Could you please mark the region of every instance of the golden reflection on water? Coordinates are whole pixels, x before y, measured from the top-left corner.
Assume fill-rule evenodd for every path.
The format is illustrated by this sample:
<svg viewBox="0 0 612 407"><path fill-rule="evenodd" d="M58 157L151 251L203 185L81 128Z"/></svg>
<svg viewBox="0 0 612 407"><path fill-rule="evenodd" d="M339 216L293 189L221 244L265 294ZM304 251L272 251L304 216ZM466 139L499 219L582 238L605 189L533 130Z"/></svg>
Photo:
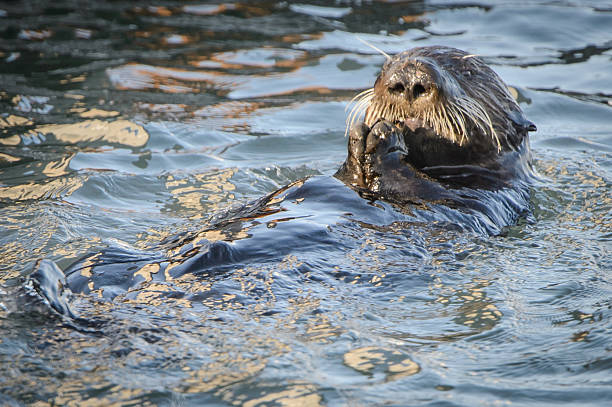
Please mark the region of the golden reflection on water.
<svg viewBox="0 0 612 407"><path fill-rule="evenodd" d="M134 300L128 299L123 300L124 303L129 303L144 304L155 307L163 304L167 304L176 307L181 307L192 308L192 303L188 299L168 297L168 293L173 291L173 287L162 283L147 283L144 287L140 287Z"/></svg>
<svg viewBox="0 0 612 407"><path fill-rule="evenodd" d="M456 306L454 322L481 331L492 329L502 317L502 313L497 307L494 300L487 295L485 290L492 282L483 278L474 278L470 281L458 286L455 284L449 285L443 283L441 277L436 277L431 290L438 293L435 302L449 306Z"/></svg>
<svg viewBox="0 0 612 407"><path fill-rule="evenodd" d="M86 176L77 177L57 178L46 181L38 182L30 181L19 185L3 187L0 187L0 200L8 200L16 202L27 200L51 199L68 196L81 187L87 178Z"/></svg>
<svg viewBox="0 0 612 407"><path fill-rule="evenodd" d="M180 178L174 175L170 175L166 178L165 183L166 187L176 201L169 210L174 212L179 208L183 211L187 212L192 220L204 218L209 213L216 211L227 205L227 202L231 201L235 198L234 193L236 186L231 181L232 177L236 174L237 168L228 168L204 173L194 174L188 178Z"/></svg>
<svg viewBox="0 0 612 407"><path fill-rule="evenodd" d="M610 194L611 187L609 182L602 175L589 171L584 172L578 172L574 175L576 179L583 187L582 195L574 199L580 203L581 210L572 209L566 213L568 224L570 220L575 224L575 228L579 230L588 230L593 224L602 231L609 233L612 229L612 194Z"/></svg>
<svg viewBox="0 0 612 407"><path fill-rule="evenodd" d="M0 127L3 133L24 126L33 127L19 135L15 134L9 137L0 138L0 143L9 146L17 146L22 143L26 144L33 140L38 143L46 137L51 137L62 142L72 144L99 142L114 144L130 147L143 147L149 141L149 134L143 127L127 120L104 121L96 119L68 124L49 124L34 126L30 120L22 117L12 115L0 119ZM16 202L24 200L51 199L69 196L83 185L88 178L87 174L72 175L70 168L70 162L76 153L69 152L59 158L45 161L35 161L28 165L34 168L36 173L44 175L44 179L24 180L21 184L13 185L0 186L0 200L10 200ZM91 108L89 116L115 116L115 112L109 112ZM22 160L2 152L0 159L17 164Z"/></svg>
<svg viewBox="0 0 612 407"><path fill-rule="evenodd" d="M229 52L216 53L210 56L194 55L189 58L189 63L197 69L174 68L130 62L124 65L107 69L106 73L113 86L119 90L154 90L166 93L212 93L222 97L236 98L290 95L299 92L316 93L320 95L331 95L334 84L310 72L310 68L319 57L311 55L303 51L264 47L255 49L245 49ZM248 75L227 73L228 71L249 72L256 68L276 69L272 72L252 73ZM190 42L194 39L175 35L174 41L178 42L185 41ZM169 38L164 36L164 46L168 45Z"/></svg>
<svg viewBox="0 0 612 407"><path fill-rule="evenodd" d="M19 277L23 271L23 267L27 266L32 260L44 257L55 256L61 257L66 260L75 259L85 251L100 245L100 238L95 236L67 241L60 241L55 237L64 233L63 224L64 219L59 220L55 213L56 208L46 205L25 203L25 204L15 205L11 212L7 212L7 216L0 220L0 226L8 236L18 236L14 241L3 240L7 243L0 244L0 258L6 271L0 272L0 281L9 278ZM32 268L28 268L29 273Z"/></svg>
<svg viewBox="0 0 612 407"><path fill-rule="evenodd" d="M89 142L103 142L131 147L142 147L149 141L149 134L143 127L127 120L105 121L95 119L76 123L68 124L53 124L41 125L30 131L30 134L51 134L58 140L67 143L73 144Z"/></svg>
<svg viewBox="0 0 612 407"><path fill-rule="evenodd" d="M61 356L54 361L56 368L67 374L61 378L45 375L36 383L24 378L16 381L14 385L29 388L36 386L41 389L41 394L53 394L50 399L31 405L44 406L58 405L75 406L87 406L156 405L148 399L151 387L157 385L154 378L148 387L137 382L140 375L146 381L146 375L137 371L142 365L147 372L154 365L162 364L166 367L175 371L175 380L165 381L163 385L166 389L179 393L193 394L210 393L224 402L236 406L263 406L272 403L285 406L321 406L322 400L315 385L302 381L291 381L287 383L271 385L257 379L267 366L270 358L287 353L291 349L277 339L257 332L252 332L245 336L246 348L225 339L237 335L244 336L243 325L226 327L231 331L224 330L215 324L207 326L194 321L185 320L183 328L189 331L190 336L186 337L176 330L174 325L158 324L159 328L168 328L169 332L148 345L141 343L146 336L140 337L130 332L129 321L120 321L112 327L116 332L91 340L68 329L56 329L53 333L54 340L46 346L46 351ZM117 369L125 369L126 365L135 370L127 382L116 376ZM112 304L99 303L98 312L102 315L112 312ZM27 368L28 359L17 356L16 362ZM266 350L261 354L250 353L247 349ZM51 333L41 332L38 337L44 338ZM141 346L152 347L145 353ZM162 312L158 317L165 317Z"/></svg>
<svg viewBox="0 0 612 407"><path fill-rule="evenodd" d="M152 407L157 405L149 401L138 400L142 396L146 394L146 391L142 389L128 389L118 385L112 386L108 391L112 396L103 397L95 396L91 397L86 394L82 394L83 390L82 383L73 383L75 384L66 383L56 390L58 393L53 400L52 405L94 407L107 406L118 407L125 406L128 402L137 400L139 406ZM41 406L46 404L37 404Z"/></svg>
<svg viewBox="0 0 612 407"><path fill-rule="evenodd" d="M365 375L371 376L376 373L381 371L385 376L385 381L390 381L413 375L420 371L420 366L398 350L370 346L361 348L354 349L344 354L343 359L345 365Z"/></svg>
<svg viewBox="0 0 612 407"><path fill-rule="evenodd" d="M60 177L69 173L68 169L70 162L70 160L74 157L75 153L70 153L57 160L48 161L42 171L43 174L50 178Z"/></svg>
<svg viewBox="0 0 612 407"><path fill-rule="evenodd" d="M244 358L236 359L228 357L220 357L214 362L203 365L200 369L194 370L191 369L184 371L190 376L183 380L181 390L187 393L196 393L209 392L227 387L245 380L258 374L265 368L265 363L257 360L249 360ZM237 362L240 363L240 368L236 370L234 366Z"/></svg>
<svg viewBox="0 0 612 407"><path fill-rule="evenodd" d="M0 117L0 124L1 134L7 134L9 130L15 127L22 126L30 126L34 123L30 119L14 115L10 115L6 117ZM8 146L18 146L21 142L21 138L17 135L13 135L8 137L0 137L0 144Z"/></svg>
<svg viewBox="0 0 612 407"><path fill-rule="evenodd" d="M360 245L357 249L346 253L352 264L355 264L355 269L360 270L368 270L373 275L364 277L368 278L369 283L375 286L381 286L386 275L385 270L385 266L387 262L384 258L384 253L387 249L385 245L379 242L376 238L376 232L371 230L366 229ZM362 279L362 275L355 275L342 278L346 283L356 284ZM354 279L348 282L349 277Z"/></svg>
<svg viewBox="0 0 612 407"><path fill-rule="evenodd" d="M151 392L145 388L130 388L129 384L117 384L114 376L115 358L107 354L105 358L90 358L85 365L83 361L83 355L98 355L101 349L108 351L121 346L108 338L99 338L95 341L74 333L72 329L57 329L52 333L54 340L46 342L49 347L46 351L63 356L51 359L56 367L61 371L66 373L65 377L44 375L38 377L38 382L20 383L14 383L18 385L40 389L40 397L50 393L54 394L49 399L36 401L27 405L36 406L116 406L133 405L146 406L156 406L142 397ZM17 358L16 363L26 366L30 361ZM43 331L39 335L44 338L52 334ZM136 359L133 355L127 355L131 359ZM33 365L32 369L41 369Z"/></svg>
<svg viewBox="0 0 612 407"><path fill-rule="evenodd" d="M332 343L333 340L341 335L346 330L333 323L329 316L325 315L317 315L309 318L305 322L306 329L304 333L300 338L309 342Z"/></svg>
<svg viewBox="0 0 612 407"><path fill-rule="evenodd" d="M74 76L69 75L64 79L60 80L60 84L64 84L63 85L71 83L77 83L84 82L87 78L87 76L85 75L81 75L73 77Z"/></svg>
<svg viewBox="0 0 612 407"><path fill-rule="evenodd" d="M92 269L95 264L96 264L97 260L102 254L103 253L99 252L92 255L91 255L82 263L82 267L80 271L80 275L88 278L92 276Z"/></svg>
<svg viewBox="0 0 612 407"><path fill-rule="evenodd" d="M2 263L8 265L18 264L19 261L24 261L28 258L29 250L19 242L10 242L0 246L0 258L2 259ZM0 281L4 281L8 279L18 278L21 273L13 267L11 267L0 272Z"/></svg>
<svg viewBox="0 0 612 407"><path fill-rule="evenodd" d="M316 407L324 405L322 398L317 392L317 388L313 385L308 383L298 381L283 385L281 388L269 386L267 387L260 385L250 389L250 392L258 394L256 396L241 394L231 390L223 392L221 399L233 405L247 407L260 407L274 405L289 407Z"/></svg>
<svg viewBox="0 0 612 407"><path fill-rule="evenodd" d="M21 161L21 159L2 152L0 152L0 163L3 161L7 163L13 163Z"/></svg>
<svg viewBox="0 0 612 407"><path fill-rule="evenodd" d="M6 129L11 127L18 126L22 126L31 125L34 123L30 119L23 117L17 116L12 114L6 117L0 117L0 128L3 129L3 133L6 133Z"/></svg>
<svg viewBox="0 0 612 407"><path fill-rule="evenodd" d="M98 117L103 118L115 117L121 114L117 111L111 111L94 108L91 109L82 111L79 115L80 117L89 119Z"/></svg>
<svg viewBox="0 0 612 407"><path fill-rule="evenodd" d="M537 259L540 266L546 269L580 270L579 273L600 269L601 264L594 253L602 250L612 231L612 185L599 164L606 161L606 153L602 152L570 162L553 160L540 166L538 170L549 180L536 191L536 210L538 210L538 222L553 222L557 230L563 233L543 233L538 235L538 240L533 243L546 252L546 257ZM587 249L584 245L585 235L589 241L595 238L604 246L593 245ZM587 258L583 257L586 249L592 252ZM605 266L601 271L601 277L605 279ZM605 250L598 255L606 257ZM549 284L555 285L556 281Z"/></svg>
<svg viewBox="0 0 612 407"><path fill-rule="evenodd" d="M40 135L52 135L59 141L72 144L92 142L104 142L132 147L142 147L149 141L149 135L143 127L127 120L105 121L95 119L69 124L48 124L36 126L21 135L14 135L0 139L0 144L15 146L20 144L22 137L31 138ZM0 119L0 128L4 134L13 128L21 126L33 126L32 121L26 118L12 115ZM116 116L118 112L95 109L89 109L83 117L111 117Z"/></svg>

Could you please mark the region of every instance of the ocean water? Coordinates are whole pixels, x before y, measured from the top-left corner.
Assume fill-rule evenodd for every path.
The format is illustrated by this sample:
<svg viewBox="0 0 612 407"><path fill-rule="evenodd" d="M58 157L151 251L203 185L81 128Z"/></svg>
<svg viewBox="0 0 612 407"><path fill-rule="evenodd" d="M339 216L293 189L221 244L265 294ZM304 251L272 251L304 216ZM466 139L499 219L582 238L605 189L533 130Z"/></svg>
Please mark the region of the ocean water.
<svg viewBox="0 0 612 407"><path fill-rule="evenodd" d="M269 406L504 406L612 406L612 3L605 1L436 1L174 2L0 1L0 405ZM354 95L372 85L385 58L358 40L358 36L390 54L419 45L450 45L481 56L513 90L526 116L539 127L530 137L536 175L529 192L528 209L508 227L498 228L467 217L459 222L444 222L444 208L399 211L386 203L363 200L331 176L346 157L345 109ZM31 275L43 269L51 298L41 297ZM248 212L251 203L274 192L267 212Z"/></svg>

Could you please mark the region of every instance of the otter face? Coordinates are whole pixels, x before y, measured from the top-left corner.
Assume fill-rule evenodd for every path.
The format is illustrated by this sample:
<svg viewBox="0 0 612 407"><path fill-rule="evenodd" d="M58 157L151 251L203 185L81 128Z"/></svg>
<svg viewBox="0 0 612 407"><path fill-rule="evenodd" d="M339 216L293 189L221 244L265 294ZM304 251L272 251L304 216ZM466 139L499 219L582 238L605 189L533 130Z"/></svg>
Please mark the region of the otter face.
<svg viewBox="0 0 612 407"><path fill-rule="evenodd" d="M426 112L431 105L446 104L445 95L453 91L453 85L445 83L449 81L440 70L435 62L427 58L418 57L410 58L402 58L401 54L386 62L381 73L375 82L374 91L375 96L367 110L365 120L366 124L371 125L377 120L381 118L392 122L397 125L407 124L411 127L423 121L418 118L420 112Z"/></svg>
<svg viewBox="0 0 612 407"><path fill-rule="evenodd" d="M400 128L406 127L413 131L422 127L435 135L460 146L472 145L482 151L501 151L506 148L512 148L528 131L535 130L535 126L523 117L519 107L511 96L502 80L480 59L463 51L447 47L421 47L405 51L388 59L384 65L373 87L357 96L358 100L348 119L351 125L365 108L365 124L371 126L379 120L386 120Z"/></svg>

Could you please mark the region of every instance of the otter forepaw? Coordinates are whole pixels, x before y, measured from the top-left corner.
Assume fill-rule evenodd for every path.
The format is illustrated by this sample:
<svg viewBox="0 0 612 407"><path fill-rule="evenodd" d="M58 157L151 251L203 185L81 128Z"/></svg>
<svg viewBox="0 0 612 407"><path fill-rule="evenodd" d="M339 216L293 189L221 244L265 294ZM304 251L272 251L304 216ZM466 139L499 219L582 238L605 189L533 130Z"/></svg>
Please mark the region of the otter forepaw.
<svg viewBox="0 0 612 407"><path fill-rule="evenodd" d="M376 191L379 176L388 170L402 166L401 162L407 154L407 150L401 131L389 122L381 120L373 125L371 129L363 123L358 123L350 129L348 145L348 156L345 162L336 174L337 178L350 185Z"/></svg>
<svg viewBox="0 0 612 407"><path fill-rule="evenodd" d="M389 122L382 120L378 120L372 127L365 141L365 154L370 156L375 155L379 158L391 153L397 152L407 154L407 149L402 134L399 129Z"/></svg>
<svg viewBox="0 0 612 407"><path fill-rule="evenodd" d="M348 154L345 161L334 176L348 185L351 185L356 187L367 188L363 174L363 170L365 146L365 142L370 131L370 129L364 122L353 124L349 132L348 149Z"/></svg>

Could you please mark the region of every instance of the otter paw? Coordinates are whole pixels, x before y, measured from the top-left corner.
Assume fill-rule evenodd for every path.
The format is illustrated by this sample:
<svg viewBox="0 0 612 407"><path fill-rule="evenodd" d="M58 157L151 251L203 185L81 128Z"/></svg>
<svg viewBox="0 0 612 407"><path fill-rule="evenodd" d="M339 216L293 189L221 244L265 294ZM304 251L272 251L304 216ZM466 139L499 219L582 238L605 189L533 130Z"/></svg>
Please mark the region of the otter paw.
<svg viewBox="0 0 612 407"><path fill-rule="evenodd" d="M402 165L402 161L406 155L407 151L401 131L389 122L380 119L371 129L363 123L358 123L350 129L348 145L348 156L345 162L336 174L338 178L351 185L376 191L378 177L385 172Z"/></svg>
<svg viewBox="0 0 612 407"><path fill-rule="evenodd" d="M368 173L380 173L384 170L383 166L398 166L408 152L401 131L390 123L385 121L378 121L372 128L365 141L364 158L364 163L368 168Z"/></svg>
<svg viewBox="0 0 612 407"><path fill-rule="evenodd" d="M365 154L370 154L382 155L405 148L402 137L397 128L387 121L381 120L374 124L374 125L368 134L365 140Z"/></svg>

